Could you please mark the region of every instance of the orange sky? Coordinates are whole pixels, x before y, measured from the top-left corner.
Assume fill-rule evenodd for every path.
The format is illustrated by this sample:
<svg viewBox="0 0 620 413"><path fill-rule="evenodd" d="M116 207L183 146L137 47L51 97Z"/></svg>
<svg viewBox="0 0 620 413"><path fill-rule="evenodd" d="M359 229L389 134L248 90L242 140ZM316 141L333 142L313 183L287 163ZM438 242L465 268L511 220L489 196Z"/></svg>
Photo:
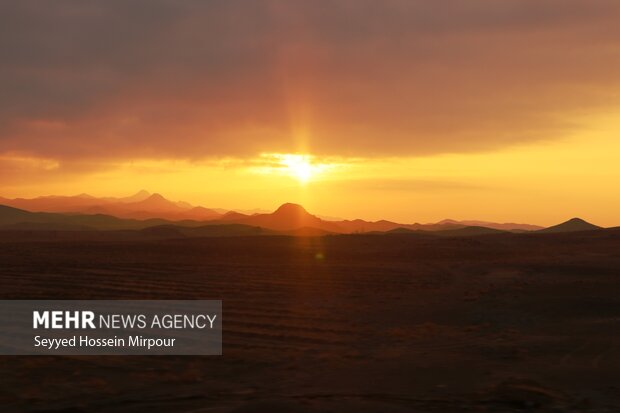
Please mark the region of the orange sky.
<svg viewBox="0 0 620 413"><path fill-rule="evenodd" d="M0 196L25 197L53 194L127 195L142 188L209 207L272 209L284 202L299 202L315 213L337 217L429 222L445 218L527 222L546 226L577 215L604 226L620 225L620 197L614 189L620 179L617 110L620 106L620 3L609 0L492 1L484 0L435 2L394 0L291 1L240 1L115 3L99 1L78 4L14 2L0 6L0 25L6 33L0 41Z"/></svg>

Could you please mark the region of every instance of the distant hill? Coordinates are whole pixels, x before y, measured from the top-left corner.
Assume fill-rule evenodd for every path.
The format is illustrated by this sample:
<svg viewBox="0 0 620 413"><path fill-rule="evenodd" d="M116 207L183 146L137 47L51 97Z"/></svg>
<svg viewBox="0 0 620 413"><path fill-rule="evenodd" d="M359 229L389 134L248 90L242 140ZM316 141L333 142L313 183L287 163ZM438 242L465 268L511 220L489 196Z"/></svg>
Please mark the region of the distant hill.
<svg viewBox="0 0 620 413"><path fill-rule="evenodd" d="M499 230L491 228L476 226L469 226L455 229L437 230L432 231L414 230L401 227L385 232L385 234L398 234L421 235L444 236L450 237L467 236L473 236L491 234L505 233L508 231Z"/></svg>
<svg viewBox="0 0 620 413"><path fill-rule="evenodd" d="M156 218L144 219L122 218L105 214L71 214L43 212L32 212L0 204L0 231L68 231L139 230L144 235L159 237L200 237L269 235L318 236L330 234L355 233L411 234L441 236L473 236L506 232L505 230L481 226L464 226L450 222L434 224L399 224L388 221L367 222L362 220L346 221L326 221L306 211L301 205L285 203L272 213L249 215L231 212L212 220L194 220L190 219L170 220ZM574 218L562 223L533 233L556 233L598 230L602 228L578 218ZM141 201L127 203L131 205L139 204L143 207L167 209L173 211L181 207L157 194L153 194ZM207 208L193 207L194 213L207 217L211 213ZM511 232L523 232L514 228Z"/></svg>
<svg viewBox="0 0 620 413"><path fill-rule="evenodd" d="M201 221L215 219L219 218L221 215L214 211L200 206L194 207L189 204L170 201L159 194L155 193L150 195L146 198L135 202L110 202L93 207L81 210L82 213L101 213L123 218L140 219L161 218L173 221L188 219Z"/></svg>
<svg viewBox="0 0 620 413"><path fill-rule="evenodd" d="M225 221L231 221L244 219L249 217L249 215L240 213L235 211L229 211L225 213L220 217L220 220Z"/></svg>
<svg viewBox="0 0 620 413"><path fill-rule="evenodd" d="M557 225L546 228L536 232L543 233L554 233L569 232L586 231L602 229L602 227L597 226L590 223L580 218L572 218L572 219Z"/></svg>
<svg viewBox="0 0 620 413"><path fill-rule="evenodd" d="M414 234L427 233L423 231L409 229L407 228L399 227L384 232L387 234Z"/></svg>
<svg viewBox="0 0 620 413"><path fill-rule="evenodd" d="M161 194L155 193L144 199L140 201L131 203L125 203L126 206L131 206L131 209L138 210L149 210L172 211L178 211L184 209L175 203L164 198Z"/></svg>
<svg viewBox="0 0 620 413"><path fill-rule="evenodd" d="M226 236L286 233L293 235L323 235L328 233L341 232L335 225L324 221L309 213L299 205L291 204L285 204L272 213L249 216L235 213L230 218L238 218L225 221L221 220L213 220L205 222L190 220L171 221L160 219L126 219L104 214L66 214L42 212L31 212L7 206L0 205L0 230L72 230L143 230L145 234L160 236ZM155 204L160 207L171 208L165 199L151 197L141 203Z"/></svg>
<svg viewBox="0 0 620 413"><path fill-rule="evenodd" d="M20 198L10 199L0 197L0 204L33 212L76 212L109 202L94 198L85 194L81 194L76 196L53 196L39 197L31 199Z"/></svg>
<svg viewBox="0 0 620 413"><path fill-rule="evenodd" d="M38 231L36 232L45 231L92 231L93 228L85 225L57 222L22 222L6 225L0 225L0 231Z"/></svg>
<svg viewBox="0 0 620 413"><path fill-rule="evenodd" d="M124 202L128 203L135 202L139 202L145 200L151 196L151 195L152 194L145 190L141 190L131 196L122 198L105 198L113 202Z"/></svg>
<svg viewBox="0 0 620 413"><path fill-rule="evenodd" d="M0 198L0 204L10 206L32 212L49 212L111 215L119 218L138 219L142 220L156 218L174 221L185 220L194 220L203 221L217 219L222 216L217 211L199 206L194 206L185 202L174 202L167 199L158 193L151 194L144 189L131 196L122 198L98 198L85 194L74 196L48 196L29 199L21 198L12 199Z"/></svg>
<svg viewBox="0 0 620 413"><path fill-rule="evenodd" d="M236 220L228 221L240 224L255 226L278 231L284 231L297 230L303 228L311 228L331 232L343 232L341 228L335 223L323 220L307 212L301 205L290 203L285 203L272 213L266 214L258 214Z"/></svg>
<svg viewBox="0 0 620 413"><path fill-rule="evenodd" d="M32 222L40 222L39 218L31 219L36 216L37 218L38 214L34 214L27 211L22 210L4 205L0 205L0 225L11 225L29 221Z"/></svg>
<svg viewBox="0 0 620 413"><path fill-rule="evenodd" d="M205 225L229 225L236 224L267 229L280 232L293 231L310 233L367 233L397 231L445 232L463 229L462 234L470 232L481 233L485 230L464 229L473 227L520 232L538 230L543 228L529 224L497 223L482 221L459 221L446 219L437 223L422 224L418 223L405 224L386 220L368 221L360 219L350 220L338 220L326 219L308 212L300 205L286 202L273 212L264 212L260 210L239 210L231 211L195 206L183 201L172 201L159 194L142 190L130 196L116 198L112 197L98 198L85 193L74 196L46 196L29 199L21 198L12 199L0 198L0 203L29 213L62 213L65 218L41 215L28 217L28 221L12 221L6 225L42 222L56 225L49 228L74 228L86 227L98 229L141 229L151 226L172 223L184 227L195 227ZM66 215L79 215L83 216L71 218L67 224Z"/></svg>
<svg viewBox="0 0 620 413"><path fill-rule="evenodd" d="M210 225L195 227L185 227L174 225L163 225L146 228L140 231L141 233L149 235L167 238L186 237L219 237L242 236L271 235L277 234L275 232L263 228L237 224L224 224L222 225Z"/></svg>
<svg viewBox="0 0 620 413"><path fill-rule="evenodd" d="M438 231L443 230L463 228L465 225L448 223L444 224L421 224L417 223L411 224L403 224L385 220L373 221L358 220L348 220L332 222L336 224L346 232L352 233L377 232L385 232L399 229L406 229L416 231Z"/></svg>
<svg viewBox="0 0 620 413"><path fill-rule="evenodd" d="M457 229L438 231L434 232L434 234L442 236L458 237L459 236L473 236L505 233L509 231L501 230L492 228L480 226L469 226Z"/></svg>
<svg viewBox="0 0 620 413"><path fill-rule="evenodd" d="M545 228L537 225L517 223L497 223L485 221L469 220L463 220L459 221L450 219L444 219L436 224L447 224L462 225L470 227L483 227L509 231L536 231Z"/></svg>
<svg viewBox="0 0 620 413"><path fill-rule="evenodd" d="M160 219L139 220L131 219L122 219L117 217L101 214L88 215L82 214L65 214L42 212L31 212L3 205L0 205L0 229L9 230L73 230L85 229L98 230L114 230L141 229L157 225L170 224L171 221ZM179 221L174 224L191 227L201 225L196 221Z"/></svg>

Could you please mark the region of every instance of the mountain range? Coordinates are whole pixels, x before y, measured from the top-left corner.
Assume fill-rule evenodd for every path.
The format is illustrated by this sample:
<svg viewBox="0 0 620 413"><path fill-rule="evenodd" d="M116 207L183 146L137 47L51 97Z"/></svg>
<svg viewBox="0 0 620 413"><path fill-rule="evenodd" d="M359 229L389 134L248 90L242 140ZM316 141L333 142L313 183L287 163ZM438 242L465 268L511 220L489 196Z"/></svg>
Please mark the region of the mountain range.
<svg viewBox="0 0 620 413"><path fill-rule="evenodd" d="M238 209L234 211L196 206L186 202L173 202L156 193L152 194L144 189L133 195L119 198L107 197L99 198L84 194L73 196L44 196L30 199L22 198L11 199L0 197L0 204L32 212L50 212L111 215L119 218L138 219L163 219L171 221L187 220L206 221L219 219L229 221L243 221L253 217L260 217L249 221L255 221L275 229L283 229L279 220L275 221L267 212L260 210L243 211ZM356 232L387 231L402 227L411 229L430 230L454 229L466 226L480 226L511 231L516 230L524 230L528 231L542 229L542 227L526 224L505 224L477 221L464 221L446 220L433 224L404 224L382 220L374 222L359 220L334 220L310 216L296 212L293 204L285 204L276 212L294 223L296 219L301 219L300 223L311 224L305 225L336 232ZM288 225L284 225L284 229L293 229Z"/></svg>
<svg viewBox="0 0 620 413"><path fill-rule="evenodd" d="M142 219L160 218L170 220L206 220L219 218L222 214L210 209L199 206L193 206L189 203L169 201L160 194L152 194L143 190L131 196L122 198L98 198L85 194L74 196L47 196L30 199L18 198L14 199L0 198L0 204L35 212L51 212L93 214L105 214L121 218Z"/></svg>
<svg viewBox="0 0 620 413"><path fill-rule="evenodd" d="M388 221L342 220L330 221L309 213L300 205L287 203L270 213L256 213L250 214L192 205L186 202L171 201L158 194L141 191L131 196L120 198L98 198L85 194L73 196L47 196L30 199L18 198L14 199L0 198L0 230L66 230L70 231L91 230L141 230L154 235L213 236L219 234L247 235L264 234L319 235L333 233L377 233L396 234L433 233L437 235L460 236L489 234L503 232L563 232L592 230L601 228L576 218L559 225L547 228L529 224L497 223L482 221L458 221L449 219L429 224L405 224Z"/></svg>

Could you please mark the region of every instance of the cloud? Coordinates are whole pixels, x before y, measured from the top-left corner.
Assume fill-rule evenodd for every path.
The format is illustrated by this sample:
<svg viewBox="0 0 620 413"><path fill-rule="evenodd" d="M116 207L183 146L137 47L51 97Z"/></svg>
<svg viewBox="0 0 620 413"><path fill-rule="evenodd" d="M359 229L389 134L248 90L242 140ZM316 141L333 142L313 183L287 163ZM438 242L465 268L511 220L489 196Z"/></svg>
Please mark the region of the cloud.
<svg viewBox="0 0 620 413"><path fill-rule="evenodd" d="M0 152L57 159L61 162L84 159L243 157L265 152L280 153L307 151L322 155L351 156L419 155L487 150L535 140L559 138L582 126L574 119L618 105L620 29L620 2L609 0L502 0L443 1L365 0L161 1L38 1L0 2Z"/></svg>
<svg viewBox="0 0 620 413"><path fill-rule="evenodd" d="M476 185L470 183L454 181L442 179L408 179L384 178L382 179L353 179L335 180L327 183L337 187L356 190L386 192L409 192L413 193L430 192L481 191L497 190L498 189L490 186Z"/></svg>

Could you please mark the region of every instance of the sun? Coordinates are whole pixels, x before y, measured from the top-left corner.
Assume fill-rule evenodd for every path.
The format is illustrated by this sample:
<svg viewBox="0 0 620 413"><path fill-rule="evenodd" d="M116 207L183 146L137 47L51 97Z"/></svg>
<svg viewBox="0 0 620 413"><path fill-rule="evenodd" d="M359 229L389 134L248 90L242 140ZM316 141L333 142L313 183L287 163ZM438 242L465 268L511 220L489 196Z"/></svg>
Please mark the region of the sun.
<svg viewBox="0 0 620 413"><path fill-rule="evenodd" d="M313 165L310 155L287 154L282 156L281 162L286 168L286 173L299 181L299 182L304 183L308 182L318 171L319 167L318 165Z"/></svg>
<svg viewBox="0 0 620 413"><path fill-rule="evenodd" d="M257 165L251 168L251 171L255 173L284 176L296 180L301 184L305 184L313 180L317 180L319 176L334 168L338 164L331 162L332 163L317 159L314 155L306 154L266 153L262 153L259 159L255 161Z"/></svg>

